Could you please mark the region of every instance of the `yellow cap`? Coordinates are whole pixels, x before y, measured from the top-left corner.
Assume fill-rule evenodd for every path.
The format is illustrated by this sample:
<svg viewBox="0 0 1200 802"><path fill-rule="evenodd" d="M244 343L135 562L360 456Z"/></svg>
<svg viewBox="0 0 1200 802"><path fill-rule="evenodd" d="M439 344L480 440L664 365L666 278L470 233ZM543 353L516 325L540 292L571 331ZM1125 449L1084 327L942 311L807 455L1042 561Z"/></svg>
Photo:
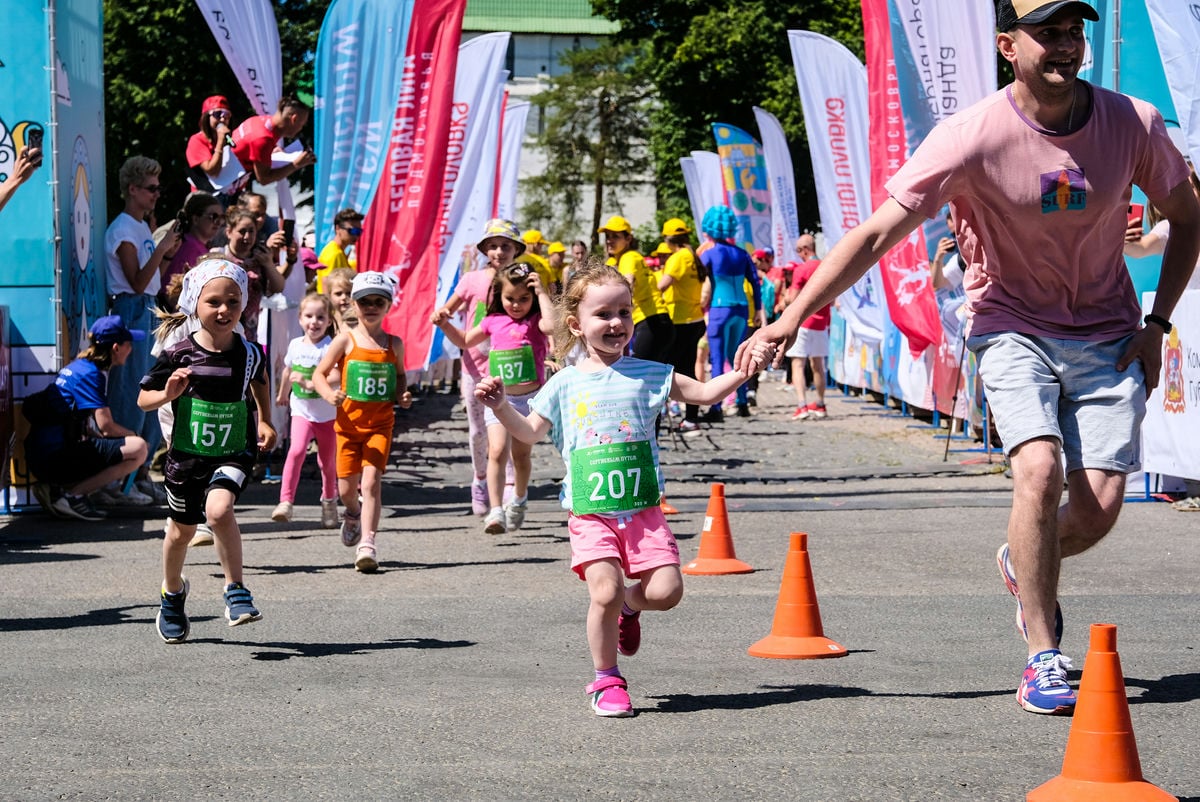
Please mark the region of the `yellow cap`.
<svg viewBox="0 0 1200 802"><path fill-rule="evenodd" d="M566 253L566 248L562 242L555 241L548 246L548 254L561 253Z"/></svg>
<svg viewBox="0 0 1200 802"><path fill-rule="evenodd" d="M673 253L667 243L661 241L652 253L650 254L654 256L668 256Z"/></svg>
<svg viewBox="0 0 1200 802"><path fill-rule="evenodd" d="M598 233L632 233L632 229L630 223L624 218L620 216L611 216L604 225L598 229Z"/></svg>
<svg viewBox="0 0 1200 802"><path fill-rule="evenodd" d="M664 222L662 232L663 237L686 234L691 233L685 222L679 218L672 218Z"/></svg>
<svg viewBox="0 0 1200 802"><path fill-rule="evenodd" d="M543 244L547 242L539 230L527 230L522 233L521 238L529 245Z"/></svg>

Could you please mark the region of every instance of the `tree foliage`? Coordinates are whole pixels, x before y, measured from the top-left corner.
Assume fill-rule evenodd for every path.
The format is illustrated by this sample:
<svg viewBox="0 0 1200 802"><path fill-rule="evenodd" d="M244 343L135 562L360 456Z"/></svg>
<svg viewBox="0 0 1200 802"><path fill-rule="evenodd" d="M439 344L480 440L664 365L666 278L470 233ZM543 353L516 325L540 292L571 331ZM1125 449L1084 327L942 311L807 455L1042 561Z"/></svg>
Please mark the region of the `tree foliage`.
<svg viewBox="0 0 1200 802"><path fill-rule="evenodd" d="M107 200L110 218L123 206L117 179L119 167L130 155L144 155L156 159L162 167L162 196L157 210L160 221L174 215L187 193L185 148L188 138L197 131L201 105L205 97L219 93L229 99L236 122L253 113L194 0L159 0L151 4L132 4L115 0L104 0L104 46ZM312 60L320 24L330 0L274 0L280 32L285 92L312 87Z"/></svg>
<svg viewBox="0 0 1200 802"><path fill-rule="evenodd" d="M551 221L563 231L577 230L581 211L590 212L592 247L596 247L603 208L618 205L622 188L644 184L652 161L644 140L648 123L648 101L653 91L635 68L639 61L636 45L616 40L591 49L566 51L561 60L567 71L552 80L550 88L531 98L545 115L545 126L537 141L548 162L543 174L526 179L526 196L531 198L522 209L522 217L532 225L546 226ZM591 187L593 197L592 209L583 211L584 187Z"/></svg>
<svg viewBox="0 0 1200 802"><path fill-rule="evenodd" d="M819 218L801 109L786 32L790 29L812 30L838 40L861 57L864 51L860 4L838 0L592 0L596 13L622 24L622 37L646 44L646 55L642 68L659 93L649 129L658 190L659 219L691 216L679 160L693 150L715 150L711 124L720 121L757 133L752 107L758 105L778 117L787 135L797 176L797 200L802 227L814 228Z"/></svg>

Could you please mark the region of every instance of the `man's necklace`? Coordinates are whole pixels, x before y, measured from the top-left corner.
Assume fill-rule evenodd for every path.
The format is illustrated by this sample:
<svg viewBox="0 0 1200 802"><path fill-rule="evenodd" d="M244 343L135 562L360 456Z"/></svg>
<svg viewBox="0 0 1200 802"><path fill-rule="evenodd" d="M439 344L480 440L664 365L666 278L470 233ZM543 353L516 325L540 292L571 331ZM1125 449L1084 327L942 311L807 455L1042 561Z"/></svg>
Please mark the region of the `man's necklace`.
<svg viewBox="0 0 1200 802"><path fill-rule="evenodd" d="M1076 105L1077 95L1078 94L1077 85L1073 85L1072 101L1069 113L1068 124L1064 133L1071 133L1073 130L1073 122Z"/></svg>

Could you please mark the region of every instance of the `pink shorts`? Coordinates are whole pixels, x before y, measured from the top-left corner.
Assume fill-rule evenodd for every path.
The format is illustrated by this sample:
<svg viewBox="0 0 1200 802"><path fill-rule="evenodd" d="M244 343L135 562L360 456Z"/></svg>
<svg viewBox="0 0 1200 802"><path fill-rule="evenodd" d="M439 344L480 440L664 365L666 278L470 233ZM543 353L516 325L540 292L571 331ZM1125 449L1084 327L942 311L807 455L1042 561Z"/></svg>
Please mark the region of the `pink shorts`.
<svg viewBox="0 0 1200 802"><path fill-rule="evenodd" d="M655 505L638 511L620 519L595 515L569 516L567 525L572 549L571 567L581 579L585 579L583 570L586 565L597 560L619 559L626 577L635 578L646 571L663 566L680 564L678 547L659 506Z"/></svg>

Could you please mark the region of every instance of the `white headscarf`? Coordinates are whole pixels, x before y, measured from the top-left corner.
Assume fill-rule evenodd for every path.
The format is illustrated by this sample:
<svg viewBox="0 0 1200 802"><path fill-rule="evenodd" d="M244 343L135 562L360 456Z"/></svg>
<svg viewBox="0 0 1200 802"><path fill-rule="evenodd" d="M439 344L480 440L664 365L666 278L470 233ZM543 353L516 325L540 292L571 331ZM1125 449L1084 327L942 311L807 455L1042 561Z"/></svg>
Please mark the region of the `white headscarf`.
<svg viewBox="0 0 1200 802"><path fill-rule="evenodd" d="M248 279L245 270L230 261L217 258L210 258L202 261L184 275L178 306L180 311L190 316L195 314L196 308L202 289L209 281L219 278L227 278L233 280L238 286L243 300L248 296Z"/></svg>

